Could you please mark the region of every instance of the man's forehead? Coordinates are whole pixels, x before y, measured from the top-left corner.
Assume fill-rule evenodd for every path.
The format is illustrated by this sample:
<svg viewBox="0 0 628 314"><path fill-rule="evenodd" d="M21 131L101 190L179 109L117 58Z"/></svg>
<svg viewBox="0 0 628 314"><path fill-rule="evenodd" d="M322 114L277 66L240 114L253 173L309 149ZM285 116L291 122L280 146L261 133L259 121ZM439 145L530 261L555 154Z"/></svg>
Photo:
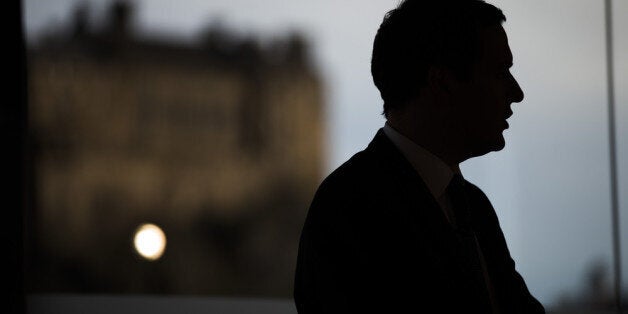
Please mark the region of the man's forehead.
<svg viewBox="0 0 628 314"><path fill-rule="evenodd" d="M509 47L506 33L502 26L496 26L483 29L480 33L480 36L482 44L482 61L492 64L511 66L513 61L512 53Z"/></svg>

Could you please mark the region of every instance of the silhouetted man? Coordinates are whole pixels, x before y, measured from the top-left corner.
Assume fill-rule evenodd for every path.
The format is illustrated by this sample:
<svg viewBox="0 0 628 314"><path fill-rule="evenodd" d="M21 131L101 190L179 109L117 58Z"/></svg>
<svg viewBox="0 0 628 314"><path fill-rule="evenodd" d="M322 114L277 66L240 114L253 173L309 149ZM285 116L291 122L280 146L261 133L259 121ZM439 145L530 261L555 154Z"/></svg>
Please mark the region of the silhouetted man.
<svg viewBox="0 0 628 314"><path fill-rule="evenodd" d="M506 119L512 115L510 104L522 101L523 92L509 70L513 60L502 25L506 19L500 9L479 0L406 0L387 14L375 37L371 68L374 81L383 98L386 123L366 149L358 153L327 177L319 188L312 203L302 232L297 265L294 297L299 313L544 313L543 307L529 292L523 279L516 271L493 208L481 190L463 179L458 166L464 160L502 149L505 144L502 133L508 126Z"/></svg>

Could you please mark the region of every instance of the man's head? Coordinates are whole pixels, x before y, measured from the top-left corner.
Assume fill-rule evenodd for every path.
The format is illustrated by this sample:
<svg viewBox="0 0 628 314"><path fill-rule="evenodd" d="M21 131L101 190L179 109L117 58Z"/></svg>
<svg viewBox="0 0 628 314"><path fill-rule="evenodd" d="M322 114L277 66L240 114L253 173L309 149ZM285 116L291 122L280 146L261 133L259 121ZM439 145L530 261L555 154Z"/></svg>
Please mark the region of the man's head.
<svg viewBox="0 0 628 314"><path fill-rule="evenodd" d="M445 130L460 143L466 145L466 158L480 155L503 148L504 142L501 132L508 126L505 121L512 113L508 105L523 100L523 93L509 71L513 59L501 24L506 20L501 10L480 0L406 0L386 15L375 38L371 68L374 81L384 101L384 113L388 119L395 115L404 114L414 106L437 106L443 115L418 118L427 120L445 117L447 126Z"/></svg>

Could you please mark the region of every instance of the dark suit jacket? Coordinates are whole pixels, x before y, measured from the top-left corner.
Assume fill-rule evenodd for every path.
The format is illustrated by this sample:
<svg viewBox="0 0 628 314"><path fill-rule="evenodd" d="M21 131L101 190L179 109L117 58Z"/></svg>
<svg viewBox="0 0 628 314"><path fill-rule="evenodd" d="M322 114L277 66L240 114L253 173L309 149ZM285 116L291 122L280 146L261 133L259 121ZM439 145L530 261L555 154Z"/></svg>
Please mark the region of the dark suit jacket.
<svg viewBox="0 0 628 314"><path fill-rule="evenodd" d="M313 199L301 236L296 272L294 296L297 308L300 314L319 313L490 313L490 304L481 285L472 274L462 252L461 244L437 203L420 177L381 129L367 148L354 156L325 179ZM495 213L489 201L480 189L469 183L466 190L473 213L472 223L482 250L496 295L502 313L544 313L543 307L529 292L522 277L516 271Z"/></svg>

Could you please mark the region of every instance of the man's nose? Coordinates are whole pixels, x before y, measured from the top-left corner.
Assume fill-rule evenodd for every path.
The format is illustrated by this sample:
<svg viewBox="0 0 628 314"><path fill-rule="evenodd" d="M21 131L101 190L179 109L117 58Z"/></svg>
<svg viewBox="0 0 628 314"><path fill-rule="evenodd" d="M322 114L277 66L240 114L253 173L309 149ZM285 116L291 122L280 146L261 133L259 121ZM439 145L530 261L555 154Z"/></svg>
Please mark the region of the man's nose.
<svg viewBox="0 0 628 314"><path fill-rule="evenodd" d="M517 103L521 102L524 98L524 94L516 79L511 74L511 94L512 102Z"/></svg>

